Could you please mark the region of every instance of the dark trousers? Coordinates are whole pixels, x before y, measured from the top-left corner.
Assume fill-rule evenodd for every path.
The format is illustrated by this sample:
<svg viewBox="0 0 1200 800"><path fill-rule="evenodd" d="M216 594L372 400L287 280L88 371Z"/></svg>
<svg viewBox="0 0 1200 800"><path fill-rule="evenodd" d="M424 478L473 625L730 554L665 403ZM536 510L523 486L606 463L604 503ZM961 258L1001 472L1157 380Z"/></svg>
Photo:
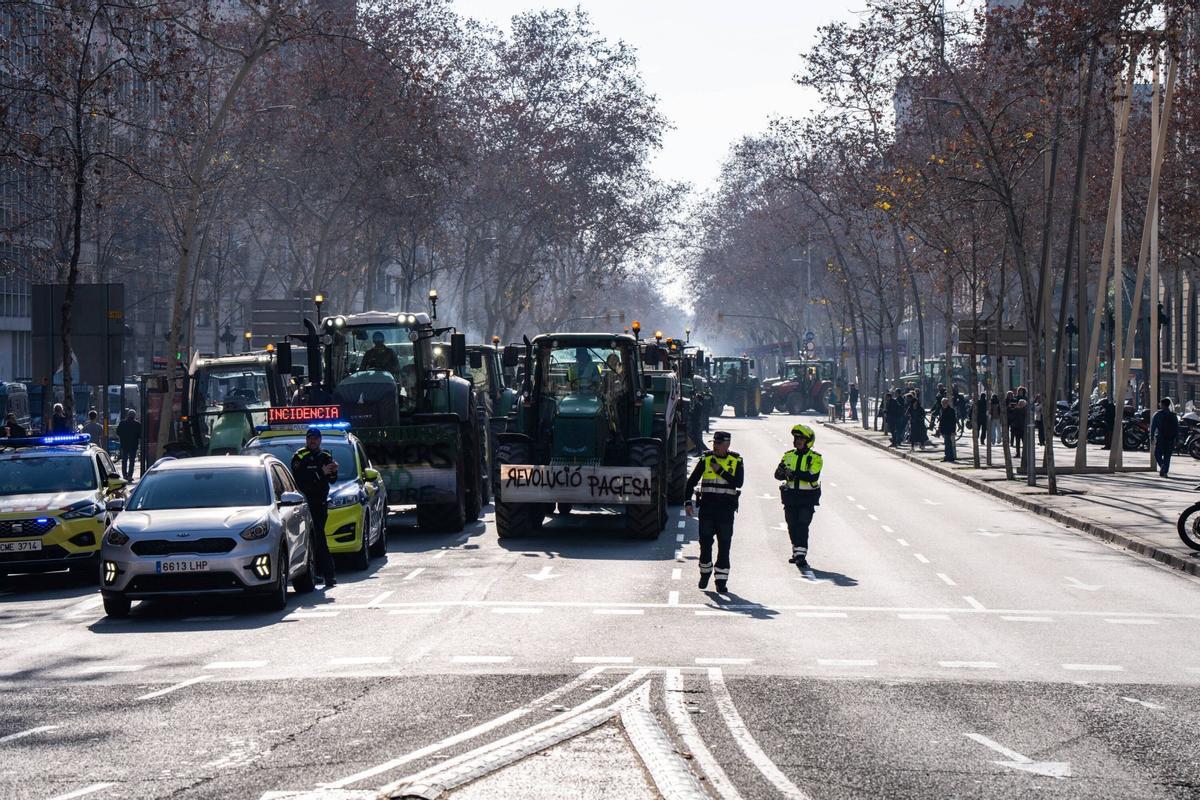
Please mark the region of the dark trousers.
<svg viewBox="0 0 1200 800"><path fill-rule="evenodd" d="M904 418L894 417L890 419L889 424L892 440L892 444L898 447L902 443L905 427L905 422Z"/></svg>
<svg viewBox="0 0 1200 800"><path fill-rule="evenodd" d="M127 450L122 448L120 452L121 467L123 477L127 480L131 480L136 466L137 456L137 449Z"/></svg>
<svg viewBox="0 0 1200 800"><path fill-rule="evenodd" d="M1174 450L1175 443L1174 439L1165 439L1160 437L1155 440L1154 457L1154 463L1159 469L1161 475L1166 476L1169 471L1171 458Z"/></svg>
<svg viewBox="0 0 1200 800"><path fill-rule="evenodd" d="M943 433L944 453L944 458L948 461L954 461L956 458L956 432Z"/></svg>
<svg viewBox="0 0 1200 800"><path fill-rule="evenodd" d="M856 421L858 420L858 403L857 399L850 402L850 410L851 420Z"/></svg>
<svg viewBox="0 0 1200 800"><path fill-rule="evenodd" d="M733 517L704 516L702 511L698 525L700 552L699 568L702 575L713 573L713 545L715 537L717 545L717 555L715 565L716 581L727 581L730 570L730 554L733 531Z"/></svg>
<svg viewBox="0 0 1200 800"><path fill-rule="evenodd" d="M793 550L793 555L797 560L806 559L809 541L809 529L815 510L815 506L807 505L784 505L785 520Z"/></svg>
<svg viewBox="0 0 1200 800"><path fill-rule="evenodd" d="M315 552L315 561L317 569L326 581L336 578L336 571L333 559L329 550L326 529L328 515L327 502L325 498L309 498L308 504L313 523L311 542Z"/></svg>

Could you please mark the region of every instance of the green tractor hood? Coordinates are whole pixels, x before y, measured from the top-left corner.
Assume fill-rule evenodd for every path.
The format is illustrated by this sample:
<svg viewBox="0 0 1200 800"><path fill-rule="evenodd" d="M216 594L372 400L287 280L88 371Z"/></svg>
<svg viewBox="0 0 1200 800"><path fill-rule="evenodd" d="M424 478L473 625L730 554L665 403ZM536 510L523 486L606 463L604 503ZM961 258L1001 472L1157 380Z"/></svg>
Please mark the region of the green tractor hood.
<svg viewBox="0 0 1200 800"><path fill-rule="evenodd" d="M551 459L558 463L603 463L605 445L608 439L608 424L603 412L600 398L593 395L578 394L565 397L560 400L554 422L554 448Z"/></svg>

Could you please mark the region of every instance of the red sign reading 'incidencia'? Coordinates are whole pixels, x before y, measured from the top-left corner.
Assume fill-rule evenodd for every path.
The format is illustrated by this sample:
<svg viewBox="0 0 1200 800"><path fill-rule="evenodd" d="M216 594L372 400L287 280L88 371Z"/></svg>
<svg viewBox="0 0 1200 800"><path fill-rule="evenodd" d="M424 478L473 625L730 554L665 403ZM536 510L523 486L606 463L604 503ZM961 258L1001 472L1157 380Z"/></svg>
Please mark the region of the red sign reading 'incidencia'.
<svg viewBox="0 0 1200 800"><path fill-rule="evenodd" d="M334 405L316 406L274 407L268 408L268 423L271 425L293 423L300 423L326 421L336 421L340 419L341 413L340 406Z"/></svg>

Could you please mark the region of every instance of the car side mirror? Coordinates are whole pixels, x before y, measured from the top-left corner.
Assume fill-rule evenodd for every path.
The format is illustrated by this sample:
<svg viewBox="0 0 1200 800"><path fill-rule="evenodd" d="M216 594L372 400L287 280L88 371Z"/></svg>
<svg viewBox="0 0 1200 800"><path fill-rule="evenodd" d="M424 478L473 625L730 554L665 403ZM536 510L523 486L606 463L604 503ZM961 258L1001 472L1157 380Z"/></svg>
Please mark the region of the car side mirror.
<svg viewBox="0 0 1200 800"><path fill-rule="evenodd" d="M468 354L469 365L473 370L482 369L484 364L483 353L479 351L473 351Z"/></svg>
<svg viewBox="0 0 1200 800"><path fill-rule="evenodd" d="M450 350L450 363L452 367L461 367L466 366L467 362L466 335L461 333L451 333Z"/></svg>
<svg viewBox="0 0 1200 800"><path fill-rule="evenodd" d="M282 507L292 507L302 505L305 501L304 495L299 492L293 491L284 491L280 497L278 503Z"/></svg>
<svg viewBox="0 0 1200 800"><path fill-rule="evenodd" d="M379 480L380 474L375 468L365 468L363 471L363 479L369 481L374 481Z"/></svg>
<svg viewBox="0 0 1200 800"><path fill-rule="evenodd" d="M124 510L126 502L124 498L114 498L107 501L105 505L106 510L110 512L120 512Z"/></svg>
<svg viewBox="0 0 1200 800"><path fill-rule="evenodd" d="M109 476L106 481L106 488L111 491L116 491L125 488L130 482L119 476Z"/></svg>
<svg viewBox="0 0 1200 800"><path fill-rule="evenodd" d="M505 346L502 352L502 366L506 368L513 368L518 366L520 362L521 352L521 348L515 344L510 344Z"/></svg>

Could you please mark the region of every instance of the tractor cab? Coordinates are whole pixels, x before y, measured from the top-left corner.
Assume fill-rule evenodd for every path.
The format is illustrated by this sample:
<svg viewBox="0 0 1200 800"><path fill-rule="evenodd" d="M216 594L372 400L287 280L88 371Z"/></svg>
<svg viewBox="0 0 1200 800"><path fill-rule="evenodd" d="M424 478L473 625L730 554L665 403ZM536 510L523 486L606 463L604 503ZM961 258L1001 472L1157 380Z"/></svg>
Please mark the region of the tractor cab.
<svg viewBox="0 0 1200 800"><path fill-rule="evenodd" d="M189 366L181 411L184 428L183 450L196 455L236 454L255 434L255 426L266 425L269 407L288 405L289 398L284 375L279 370L273 350L252 353L215 357L194 356Z"/></svg>

